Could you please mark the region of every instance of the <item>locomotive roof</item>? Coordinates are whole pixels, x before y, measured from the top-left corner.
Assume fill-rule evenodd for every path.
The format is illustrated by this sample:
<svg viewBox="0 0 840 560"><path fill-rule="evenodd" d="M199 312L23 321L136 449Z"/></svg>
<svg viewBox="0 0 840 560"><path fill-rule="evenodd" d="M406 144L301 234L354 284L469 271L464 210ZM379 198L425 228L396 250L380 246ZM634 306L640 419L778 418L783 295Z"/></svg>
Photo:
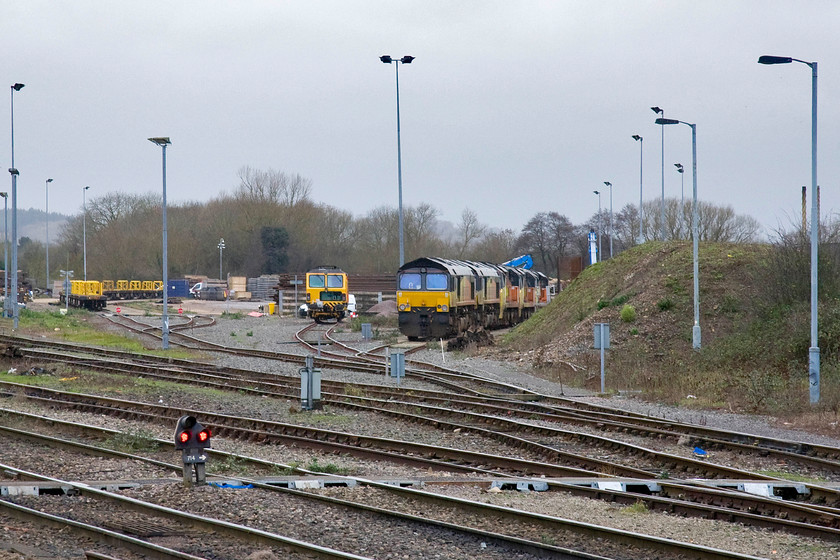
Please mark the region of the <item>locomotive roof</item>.
<svg viewBox="0 0 840 560"><path fill-rule="evenodd" d="M335 266L326 265L324 266L319 266L306 272L308 273L344 273L340 268Z"/></svg>
<svg viewBox="0 0 840 560"><path fill-rule="evenodd" d="M405 264L398 270L402 271L421 268L435 268L444 270L450 274L455 275L469 275L487 277L498 276L498 273L493 266L486 263L481 263L469 261L464 261L434 257L421 257Z"/></svg>

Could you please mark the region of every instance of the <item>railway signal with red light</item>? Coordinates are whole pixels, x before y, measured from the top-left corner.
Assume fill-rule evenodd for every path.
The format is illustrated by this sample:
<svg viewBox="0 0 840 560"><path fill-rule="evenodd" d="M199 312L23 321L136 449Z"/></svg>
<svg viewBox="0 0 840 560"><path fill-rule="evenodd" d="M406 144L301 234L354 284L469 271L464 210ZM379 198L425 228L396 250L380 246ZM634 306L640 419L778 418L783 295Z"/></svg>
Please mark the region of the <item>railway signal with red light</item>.
<svg viewBox="0 0 840 560"><path fill-rule="evenodd" d="M210 430L201 425L194 416L185 415L180 418L176 426L175 435L175 445L176 449L200 449L212 446L210 440L211 435Z"/></svg>

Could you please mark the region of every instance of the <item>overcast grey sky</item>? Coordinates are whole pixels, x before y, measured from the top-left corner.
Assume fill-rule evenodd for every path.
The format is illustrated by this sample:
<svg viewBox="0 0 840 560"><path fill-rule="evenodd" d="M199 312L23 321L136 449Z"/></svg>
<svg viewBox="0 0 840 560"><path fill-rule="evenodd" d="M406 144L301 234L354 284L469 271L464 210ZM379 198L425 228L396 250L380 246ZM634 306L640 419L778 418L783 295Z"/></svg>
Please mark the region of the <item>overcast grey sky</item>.
<svg viewBox="0 0 840 560"><path fill-rule="evenodd" d="M427 202L441 210L443 219L455 222L467 206L486 224L518 231L538 211L556 210L580 224L596 212L598 201L592 191L613 182L613 209L639 202L639 145L630 136L644 136L644 199L661 196L660 130L650 106L662 106L666 117L697 123L699 198L753 216L770 230L799 216L801 186L810 184L811 71L803 64L764 66L755 62L763 53L819 62L819 178L823 216L838 208L838 107L840 2L832 1L391 1L181 1L3 0L1 72L8 86L19 81L26 86L14 95L18 208L44 208L45 180L51 176L50 209L66 213L81 212L83 187L89 184L88 200L112 191L143 193L161 191L160 149L147 141L150 136L169 136L167 194L170 203L205 200L237 186L237 170L246 165L298 173L313 180L313 199L362 215L378 205L397 206L395 67L379 62L379 55L415 55L416 61L400 68L404 206ZM689 126L665 127L665 196L680 196L680 178L672 164L684 163L686 196L691 192L691 136ZM9 100L6 96L0 150L2 169L10 167Z"/></svg>

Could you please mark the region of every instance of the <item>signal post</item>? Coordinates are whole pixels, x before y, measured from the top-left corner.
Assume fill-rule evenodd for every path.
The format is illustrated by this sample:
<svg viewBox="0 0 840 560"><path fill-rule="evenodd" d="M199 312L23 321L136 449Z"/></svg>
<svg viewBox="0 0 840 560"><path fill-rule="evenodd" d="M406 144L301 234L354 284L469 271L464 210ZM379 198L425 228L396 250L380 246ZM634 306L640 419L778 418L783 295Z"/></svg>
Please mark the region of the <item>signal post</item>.
<svg viewBox="0 0 840 560"><path fill-rule="evenodd" d="M183 481L185 486L202 485L206 483L205 466L207 455L203 449L211 447L210 436L210 430L201 425L193 416L185 415L180 418L177 423L174 437L176 449L182 450L183 473Z"/></svg>

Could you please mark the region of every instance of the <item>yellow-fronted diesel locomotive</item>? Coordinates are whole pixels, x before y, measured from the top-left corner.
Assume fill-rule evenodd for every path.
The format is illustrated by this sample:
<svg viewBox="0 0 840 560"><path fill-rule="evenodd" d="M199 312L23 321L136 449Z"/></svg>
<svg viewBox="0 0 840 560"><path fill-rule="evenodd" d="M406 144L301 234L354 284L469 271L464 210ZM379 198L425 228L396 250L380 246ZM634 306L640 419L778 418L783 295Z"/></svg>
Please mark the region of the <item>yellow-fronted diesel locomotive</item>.
<svg viewBox="0 0 840 560"><path fill-rule="evenodd" d="M348 281L347 274L337 267L331 266L321 266L307 272L305 281L307 312L309 317L320 323L330 320L341 321L346 316L348 299Z"/></svg>
<svg viewBox="0 0 840 560"><path fill-rule="evenodd" d="M399 330L411 340L457 336L471 327L497 328L515 325L525 320L548 301L548 279L543 273L504 265L429 257L423 257L405 264L398 270L397 285L397 297Z"/></svg>

